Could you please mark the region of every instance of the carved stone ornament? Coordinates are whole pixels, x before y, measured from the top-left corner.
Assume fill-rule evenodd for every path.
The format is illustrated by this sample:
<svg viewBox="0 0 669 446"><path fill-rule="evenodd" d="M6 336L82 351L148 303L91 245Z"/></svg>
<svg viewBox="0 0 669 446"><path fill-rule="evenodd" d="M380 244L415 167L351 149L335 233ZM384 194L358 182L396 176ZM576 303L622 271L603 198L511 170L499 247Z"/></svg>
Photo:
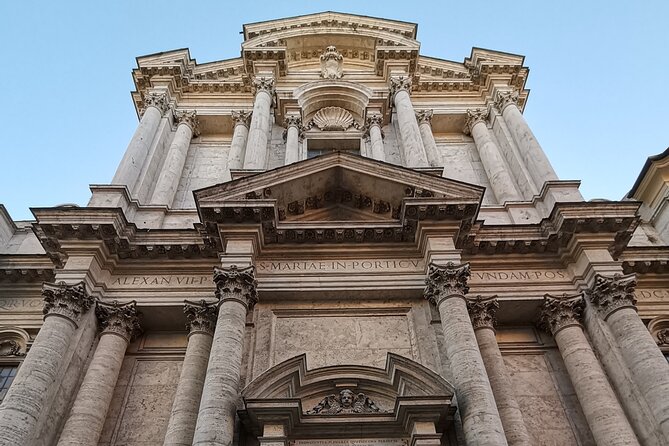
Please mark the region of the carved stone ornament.
<svg viewBox="0 0 669 446"><path fill-rule="evenodd" d="M44 302L43 312L46 317L52 315L58 315L70 319L73 323L77 324L81 316L90 309L94 302L94 298L87 294L83 281L71 286L62 281L57 283L44 283L42 291Z"/></svg>
<svg viewBox="0 0 669 446"><path fill-rule="evenodd" d="M186 300L184 306L184 311L187 321L186 327L189 331L189 335L198 332L203 332L207 334L213 335L216 324L218 310L218 306L217 302L208 302L203 299L198 302L195 302Z"/></svg>
<svg viewBox="0 0 669 446"><path fill-rule="evenodd" d="M495 100L495 104L498 110L501 112L503 111L505 107L512 104L517 105L519 99L519 95L517 91L502 91L497 93Z"/></svg>
<svg viewBox="0 0 669 446"><path fill-rule="evenodd" d="M554 335L564 328L574 325L580 325L585 304L583 295L581 293L574 295L563 294L562 296L554 296L547 294L544 297L544 301L541 308L541 312L539 324L541 328Z"/></svg>
<svg viewBox="0 0 669 446"><path fill-rule="evenodd" d="M496 313L499 308L499 303L497 299L497 296L485 297L479 295L474 297L467 297L467 307L472 323L473 329L486 328L494 329L496 322Z"/></svg>
<svg viewBox="0 0 669 446"><path fill-rule="evenodd" d="M393 98L397 93L401 91L405 91L410 94L412 86L412 79L407 76L400 76L396 77L390 77L390 97Z"/></svg>
<svg viewBox="0 0 669 446"><path fill-rule="evenodd" d="M194 110L174 110L174 119L177 125L184 124L190 127L194 135L199 135L199 121L197 117L197 112Z"/></svg>
<svg viewBox="0 0 669 446"><path fill-rule="evenodd" d="M302 125L302 120L300 116L298 115L288 115L284 120L284 124L286 128L288 128L292 126L296 127L300 130Z"/></svg>
<svg viewBox="0 0 669 446"><path fill-rule="evenodd" d="M129 341L139 335L142 331L139 324L139 314L136 307L136 302L132 301L128 303L122 304L117 301L113 301L109 303L101 302L97 302L96 313L103 334L112 333L120 336Z"/></svg>
<svg viewBox="0 0 669 446"><path fill-rule="evenodd" d="M343 57L337 50L335 46L328 46L325 51L320 57L321 77L327 79L339 79L343 77Z"/></svg>
<svg viewBox="0 0 669 446"><path fill-rule="evenodd" d="M229 300L238 300L251 309L258 302L257 291L257 283L254 272L254 266L239 269L235 264L228 267L215 267L213 280L217 287L216 296L220 301Z"/></svg>
<svg viewBox="0 0 669 446"><path fill-rule="evenodd" d="M332 394L326 397L313 408L307 412L307 414L334 415L353 414L362 413L381 413L385 412L380 409L366 394L362 393L355 394L351 389L343 389L338 395Z"/></svg>
<svg viewBox="0 0 669 446"><path fill-rule="evenodd" d="M426 124L430 125L431 124L431 120L433 116L433 110L426 109L424 110L419 110L415 112L416 118L419 125Z"/></svg>
<svg viewBox="0 0 669 446"><path fill-rule="evenodd" d="M16 340L10 339L7 339L0 341L0 357L5 356L23 356L26 354L22 349L20 344Z"/></svg>
<svg viewBox="0 0 669 446"><path fill-rule="evenodd" d="M656 334L657 340L657 344L660 346L669 346L669 328L659 330Z"/></svg>
<svg viewBox="0 0 669 446"><path fill-rule="evenodd" d="M465 122L464 131L465 134L470 134L474 126L480 122L486 124L486 120L488 119L489 113L487 109L471 109L466 111L467 117Z"/></svg>
<svg viewBox="0 0 669 446"><path fill-rule="evenodd" d="M344 131L354 125L354 119L350 112L340 107L326 107L320 109L314 116L312 122L318 128L323 131Z"/></svg>
<svg viewBox="0 0 669 446"><path fill-rule="evenodd" d="M144 106L143 107L141 115L145 112L147 108L151 106L156 107L160 111L161 115L165 113L169 108L170 105L169 100L167 93L163 92L149 92L144 96L143 101Z"/></svg>
<svg viewBox="0 0 669 446"><path fill-rule="evenodd" d="M613 312L623 308L631 308L636 310L636 299L634 294L634 290L637 282L634 274L630 274L626 275L616 274L612 277L608 277L597 274L592 289L587 293L591 302L600 313L604 319L608 318Z"/></svg>
<svg viewBox="0 0 669 446"><path fill-rule="evenodd" d="M252 114L252 111L232 111L231 116L235 126L240 124L246 126L247 128L249 127Z"/></svg>
<svg viewBox="0 0 669 446"><path fill-rule="evenodd" d="M458 265L449 261L446 265L439 265L434 263L430 263L428 273L426 280L426 286L424 294L425 298L437 306L445 299L452 296L457 296L464 297L469 290L467 283L470 276L470 268L468 263Z"/></svg>
<svg viewBox="0 0 669 446"><path fill-rule="evenodd" d="M275 82L274 78L270 77L255 77L253 80L254 93L256 94L262 91L267 92L270 96L274 96L274 88Z"/></svg>

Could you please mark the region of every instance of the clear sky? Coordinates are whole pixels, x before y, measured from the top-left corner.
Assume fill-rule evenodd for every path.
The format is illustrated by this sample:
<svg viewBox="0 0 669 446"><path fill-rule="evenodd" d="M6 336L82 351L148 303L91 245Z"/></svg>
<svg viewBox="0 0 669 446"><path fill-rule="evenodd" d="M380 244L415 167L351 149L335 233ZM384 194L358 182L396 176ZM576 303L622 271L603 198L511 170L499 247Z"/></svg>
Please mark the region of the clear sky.
<svg viewBox="0 0 669 446"><path fill-rule="evenodd" d="M329 10L417 22L421 54L462 62L475 46L525 55L530 74L527 86L532 90L524 114L561 179L581 179L584 198L620 199L629 190L648 156L662 152L669 144L669 35L667 28L669 1L648 1L444 1L218 1L0 1L0 52L3 81L0 114L0 203L4 203L15 220L32 219L29 207L50 206L66 203L86 204L90 194L88 185L109 183L138 122L130 96L133 87L131 76L136 56L186 47L199 63L239 57L242 24Z"/></svg>

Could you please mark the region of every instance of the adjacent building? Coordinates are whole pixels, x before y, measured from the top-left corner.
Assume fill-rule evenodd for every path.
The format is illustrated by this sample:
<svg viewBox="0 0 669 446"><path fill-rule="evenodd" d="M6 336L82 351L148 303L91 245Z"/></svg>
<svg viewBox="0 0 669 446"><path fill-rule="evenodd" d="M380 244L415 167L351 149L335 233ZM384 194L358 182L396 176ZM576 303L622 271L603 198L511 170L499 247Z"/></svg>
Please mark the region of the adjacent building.
<svg viewBox="0 0 669 446"><path fill-rule="evenodd" d="M476 47L460 63L421 55L416 23L326 12L244 25L240 57L198 64L185 49L139 57L132 74L136 90L131 94L140 120L111 183L93 185L88 205L32 208L35 221L14 222L0 206L0 445L194 445L284 446L669 445L669 367L662 352L669 348L669 225L666 153L650 159L628 197L620 201L583 201L578 181L559 179L523 116L528 70L521 56Z"/></svg>

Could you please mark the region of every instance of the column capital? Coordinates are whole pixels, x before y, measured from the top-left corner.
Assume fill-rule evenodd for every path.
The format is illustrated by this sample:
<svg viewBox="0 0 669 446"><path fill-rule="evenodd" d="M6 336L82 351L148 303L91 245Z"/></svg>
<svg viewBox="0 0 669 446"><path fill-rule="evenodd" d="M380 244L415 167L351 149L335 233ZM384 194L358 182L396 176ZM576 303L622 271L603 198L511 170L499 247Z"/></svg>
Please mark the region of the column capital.
<svg viewBox="0 0 669 446"><path fill-rule="evenodd" d="M273 96L275 91L275 79L272 77L254 77L253 82L253 89L254 95L262 91L267 92L271 96Z"/></svg>
<svg viewBox="0 0 669 446"><path fill-rule="evenodd" d="M199 121L197 117L197 112L194 110L174 110L174 116L175 122L179 125L183 124L188 126L191 130L194 135L199 135Z"/></svg>
<svg viewBox="0 0 669 446"><path fill-rule="evenodd" d="M637 283L634 273L626 275L616 274L611 277L604 276L599 274L595 276L593 287L587 293L588 298L604 319L607 319L611 314L620 309L629 308L636 310L636 300L634 292Z"/></svg>
<svg viewBox="0 0 669 446"><path fill-rule="evenodd" d="M464 298L469 289L467 283L470 276L470 268L469 263L459 265L449 261L446 265L439 265L434 263L430 263L426 280L426 286L424 294L426 299L437 306L444 300L450 297L459 297Z"/></svg>
<svg viewBox="0 0 669 446"><path fill-rule="evenodd" d="M464 130L463 130L465 134L470 134L474 126L480 122L486 124L489 114L488 109L479 108L477 109L468 109L466 112L467 117L465 123Z"/></svg>
<svg viewBox="0 0 669 446"><path fill-rule="evenodd" d="M488 297L487 298L480 295L466 298L467 307L474 330L482 328L489 328L494 330L496 323L496 313L499 308L499 303L496 295Z"/></svg>
<svg viewBox="0 0 669 446"><path fill-rule="evenodd" d="M234 125L243 125L248 128L250 126L250 122L252 114L252 111L236 110L238 111L231 111L231 115Z"/></svg>
<svg viewBox="0 0 669 446"><path fill-rule="evenodd" d="M561 296L554 296L547 293L544 297L544 301L541 308L540 322L539 326L554 336L564 328L575 325L580 326L583 312L585 305L583 294L580 293L575 295L570 295L564 294Z"/></svg>
<svg viewBox="0 0 669 446"><path fill-rule="evenodd" d="M411 94L412 85L412 81L411 77L407 76L398 76L390 78L390 98L393 99L397 93L401 91L405 91L409 94Z"/></svg>
<svg viewBox="0 0 669 446"><path fill-rule="evenodd" d="M117 301L107 302L98 302L95 311L103 334L111 333L119 336L125 339L129 342L142 332L139 322L139 314L137 310L135 301L122 304Z"/></svg>
<svg viewBox="0 0 669 446"><path fill-rule="evenodd" d="M415 112L417 121L419 125L426 124L431 125L431 120L433 116L433 110L429 109L424 109L422 110L416 110Z"/></svg>
<svg viewBox="0 0 669 446"><path fill-rule="evenodd" d="M203 333L211 335L214 334L217 318L218 302L208 302L203 299L197 302L186 300L184 302L184 311L187 321L186 327L189 331L189 336L195 333Z"/></svg>
<svg viewBox="0 0 669 446"><path fill-rule="evenodd" d="M94 303L94 298L87 293L84 281L71 285L61 281L57 283L43 283L42 294L44 302L43 313L45 318L52 315L58 315L68 319L77 325L82 315L86 313Z"/></svg>
<svg viewBox="0 0 669 446"><path fill-rule="evenodd" d="M228 267L215 267L213 279L217 287L216 294L217 298L222 302L228 300L237 300L249 309L253 307L258 300L257 293L257 282L255 278L255 268L251 266L244 268L238 268L235 264Z"/></svg>
<svg viewBox="0 0 669 446"><path fill-rule="evenodd" d="M382 115L378 113L373 113L375 114L369 114L366 118L365 122L367 127L370 127L375 125L381 127L382 127L383 123L383 117Z"/></svg>
<svg viewBox="0 0 669 446"><path fill-rule="evenodd" d="M286 128L290 128L292 126L297 127L300 131L302 127L302 120L300 116L298 115L287 115L284 120L284 124Z"/></svg>
<svg viewBox="0 0 669 446"><path fill-rule="evenodd" d="M140 114L143 115L148 107L152 106L158 109L162 116L170 107L169 95L165 92L156 92L154 91L146 93L143 99L143 106L141 110L140 109Z"/></svg>
<svg viewBox="0 0 669 446"><path fill-rule="evenodd" d="M517 91L497 91L495 99L495 106L501 113L508 105L512 104L518 106L519 94Z"/></svg>

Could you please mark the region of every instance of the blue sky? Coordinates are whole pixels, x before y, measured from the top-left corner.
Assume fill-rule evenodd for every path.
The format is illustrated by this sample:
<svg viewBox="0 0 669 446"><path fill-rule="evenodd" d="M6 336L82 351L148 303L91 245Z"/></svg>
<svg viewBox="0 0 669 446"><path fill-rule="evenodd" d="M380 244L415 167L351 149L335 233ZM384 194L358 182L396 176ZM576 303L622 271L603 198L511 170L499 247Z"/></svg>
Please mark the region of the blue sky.
<svg viewBox="0 0 669 446"><path fill-rule="evenodd" d="M524 114L561 179L581 179L584 198L620 199L631 187L646 158L669 147L669 35L666 31L669 1L624 2L620 1L562 2L521 1L505 2L350 1L194 2L158 1L68 1L0 1L0 42L4 83L0 115L1 137L0 199L15 220L33 218L28 208L69 203L86 204L90 194L88 185L109 183L138 121L130 97L135 56L186 47L200 63L239 56L242 24L264 20L330 10L417 22L422 54L461 62L475 46L522 54L531 70L527 86L532 91Z"/></svg>

